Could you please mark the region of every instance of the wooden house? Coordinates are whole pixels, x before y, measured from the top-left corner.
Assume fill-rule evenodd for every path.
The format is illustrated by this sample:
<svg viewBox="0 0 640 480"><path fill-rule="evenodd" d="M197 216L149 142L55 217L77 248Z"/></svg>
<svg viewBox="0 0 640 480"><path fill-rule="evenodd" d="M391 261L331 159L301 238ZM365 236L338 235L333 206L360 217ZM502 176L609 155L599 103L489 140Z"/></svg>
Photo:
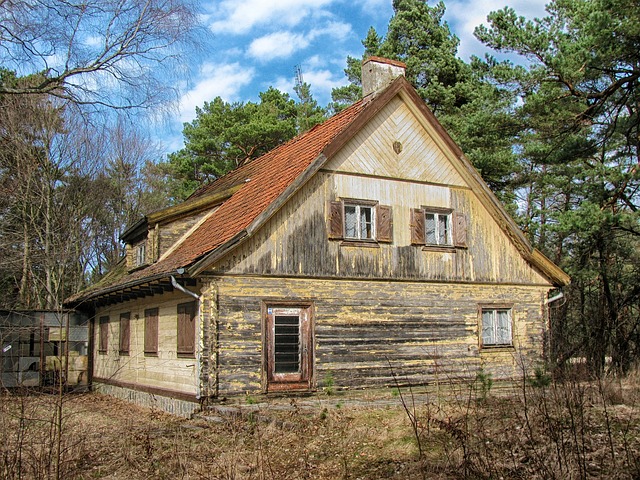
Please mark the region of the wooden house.
<svg viewBox="0 0 640 480"><path fill-rule="evenodd" d="M393 374L404 383L420 384L473 378L481 368L496 379L518 377L523 367L542 361L547 324L546 303L549 290L569 283L568 275L533 248L467 159L403 76L403 63L373 57L363 64L364 98L311 130L202 188L184 202L146 216L121 236L127 245L126 259L98 284L69 299L67 305L92 311L92 381L104 390L143 402L152 398L164 409L186 414L198 404L234 395L318 391L330 381L336 389L394 385Z"/></svg>

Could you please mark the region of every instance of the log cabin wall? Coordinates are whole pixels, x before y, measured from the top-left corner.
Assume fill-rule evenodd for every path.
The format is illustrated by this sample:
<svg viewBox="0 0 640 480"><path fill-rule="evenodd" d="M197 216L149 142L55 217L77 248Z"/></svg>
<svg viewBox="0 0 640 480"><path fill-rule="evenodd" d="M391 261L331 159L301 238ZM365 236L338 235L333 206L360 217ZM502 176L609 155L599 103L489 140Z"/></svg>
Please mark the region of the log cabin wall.
<svg viewBox="0 0 640 480"><path fill-rule="evenodd" d="M311 303L313 307L313 327L315 334L315 378L319 388L331 375L337 387L394 386L393 374L399 375L401 382L421 383L450 382L462 379L473 379L481 367L495 379L518 378L523 367L530 368L541 360L545 325L542 307L546 289L540 287L509 285L477 285L412 282L287 278L243 276L225 276L217 279L219 304L219 390L225 394L259 393L265 389L262 327L264 319L262 305L285 300ZM479 345L479 305L493 305L497 303L511 306L513 318L513 347L481 349Z"/></svg>

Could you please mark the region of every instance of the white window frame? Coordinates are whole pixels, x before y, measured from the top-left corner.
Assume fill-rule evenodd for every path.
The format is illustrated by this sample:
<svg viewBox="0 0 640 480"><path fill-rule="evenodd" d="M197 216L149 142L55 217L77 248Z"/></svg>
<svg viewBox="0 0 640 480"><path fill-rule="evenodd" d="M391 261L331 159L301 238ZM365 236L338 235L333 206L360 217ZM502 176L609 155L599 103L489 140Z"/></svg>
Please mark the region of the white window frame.
<svg viewBox="0 0 640 480"><path fill-rule="evenodd" d="M343 216L344 226L344 239L347 240L370 241L376 241L376 204L370 204L351 202L344 202L344 212ZM364 208L369 209L371 213L370 227L371 231L371 237L362 237L361 209ZM347 230L347 208L355 208L356 223L355 228L355 236L348 235Z"/></svg>
<svg viewBox="0 0 640 480"><path fill-rule="evenodd" d="M513 346L513 311L512 307L506 306L482 306L480 309L480 336L481 346L490 348L495 347L509 347ZM506 314L506 319L503 317L501 322L500 313Z"/></svg>
<svg viewBox="0 0 640 480"><path fill-rule="evenodd" d="M453 246L452 217L452 211L441 211L429 209L425 209L425 235L424 240L426 246ZM428 216L433 216L434 229L432 233L435 239L431 242L429 235L429 223ZM446 226L445 227L446 231L441 233L441 223L440 221L441 217L445 219Z"/></svg>
<svg viewBox="0 0 640 480"><path fill-rule="evenodd" d="M135 265L137 266L141 266L145 264L146 256L146 246L144 242L138 244L135 249Z"/></svg>

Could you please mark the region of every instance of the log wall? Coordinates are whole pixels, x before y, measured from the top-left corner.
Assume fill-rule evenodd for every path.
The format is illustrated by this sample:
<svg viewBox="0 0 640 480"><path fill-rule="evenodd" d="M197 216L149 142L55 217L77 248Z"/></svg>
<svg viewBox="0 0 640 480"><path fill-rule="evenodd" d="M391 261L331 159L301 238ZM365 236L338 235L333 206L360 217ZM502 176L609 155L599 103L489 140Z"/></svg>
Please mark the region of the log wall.
<svg viewBox="0 0 640 480"><path fill-rule="evenodd" d="M226 394L264 391L262 321L261 306L270 302L299 300L312 303L315 338L315 377L320 388L330 375L338 387L393 386L393 374L398 375L403 382L420 383L446 382L475 377L481 366L496 379L519 377L523 365L530 366L541 360L545 325L542 306L546 288L511 285L477 285L375 281L225 276L217 279L220 323L219 328L219 389ZM497 303L512 305L514 346L482 350L479 345L479 306Z"/></svg>

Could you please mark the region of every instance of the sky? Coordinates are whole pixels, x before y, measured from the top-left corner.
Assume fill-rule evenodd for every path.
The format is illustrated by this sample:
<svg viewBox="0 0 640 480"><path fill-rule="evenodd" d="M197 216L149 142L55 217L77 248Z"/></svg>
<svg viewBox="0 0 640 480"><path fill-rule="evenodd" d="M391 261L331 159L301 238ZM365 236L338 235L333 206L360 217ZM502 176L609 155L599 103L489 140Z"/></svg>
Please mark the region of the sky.
<svg viewBox="0 0 640 480"><path fill-rule="evenodd" d="M162 142L167 153L175 151L183 147L182 124L194 120L196 107L219 96L226 101L257 101L259 93L272 86L296 98L294 91L296 66L300 68L303 80L311 86L311 93L321 106L327 105L333 88L348 84L344 71L348 54L359 59L363 54L362 40L372 25L382 37L386 32L388 23L393 14L392 0L202 0L205 9L203 19L212 34L211 44L199 65L193 65L194 73L190 83L184 85L177 115L163 135ZM486 22L487 14L508 5L527 18L545 16L545 0L453 0L445 2L445 19L451 30L460 40L459 56L467 61L471 54L482 56L487 50L472 35L476 26Z"/></svg>

